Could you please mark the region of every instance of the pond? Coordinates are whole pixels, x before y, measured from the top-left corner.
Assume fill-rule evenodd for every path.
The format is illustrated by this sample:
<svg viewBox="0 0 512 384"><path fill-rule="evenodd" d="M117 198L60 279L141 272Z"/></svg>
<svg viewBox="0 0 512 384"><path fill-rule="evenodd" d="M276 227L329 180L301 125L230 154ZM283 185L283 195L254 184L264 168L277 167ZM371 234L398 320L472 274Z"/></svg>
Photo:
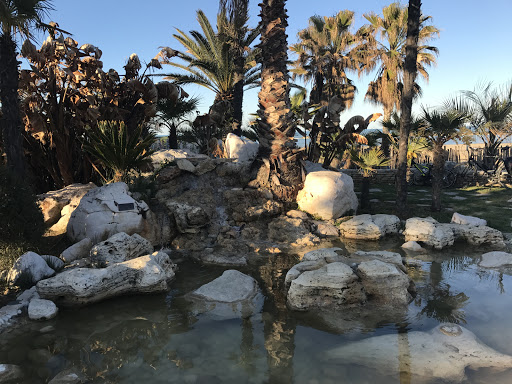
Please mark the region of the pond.
<svg viewBox="0 0 512 384"><path fill-rule="evenodd" d="M262 257L244 271L258 280L266 297L262 312L247 319L218 320L205 315L194 315L183 295L221 275L224 269L183 262L168 295L124 297L74 310L61 310L57 318L46 322L27 322L2 335L0 342L0 362L20 365L28 377L25 383L45 383L61 370L71 367L82 372L94 383L385 383L417 383L414 373L408 371L407 352L395 350L402 373L395 372L383 377L372 364L343 364L343 360L332 361L325 358L325 353L339 346L380 335L395 335L406 342L399 344L407 351L407 334L414 331L428 331L443 322L457 323L471 331L484 343L502 353L512 355L512 276L477 267L478 257L487 250L456 246L451 249L414 256L408 271L416 284L418 294L406 309L392 319L385 313L345 321L335 314L328 318L286 310L284 290L284 278L288 269L297 262L296 256L281 254ZM512 371L494 372L488 369L466 372L465 383L512 383ZM355 242L336 245L364 250L377 249L398 251L398 240L392 239L377 243ZM432 380L428 383L443 383L447 381Z"/></svg>

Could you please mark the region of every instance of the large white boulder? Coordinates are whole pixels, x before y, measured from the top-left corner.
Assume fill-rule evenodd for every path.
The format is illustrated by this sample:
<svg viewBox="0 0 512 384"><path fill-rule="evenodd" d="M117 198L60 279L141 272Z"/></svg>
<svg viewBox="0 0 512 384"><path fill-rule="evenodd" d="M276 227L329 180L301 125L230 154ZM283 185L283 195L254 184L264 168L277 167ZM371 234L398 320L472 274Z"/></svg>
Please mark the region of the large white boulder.
<svg viewBox="0 0 512 384"><path fill-rule="evenodd" d="M340 224L339 228L341 236L346 238L353 239L377 240L388 234L397 234L400 227L400 219L394 215L379 214L373 215L365 214L356 216L351 219Z"/></svg>
<svg viewBox="0 0 512 384"><path fill-rule="evenodd" d="M187 299L193 303L193 310L196 314L207 313L212 316L222 318L247 317L259 312L262 309L263 297L260 292L256 281L251 277L236 270L227 270L218 278L190 293L186 295Z"/></svg>
<svg viewBox="0 0 512 384"><path fill-rule="evenodd" d="M246 138L242 138L232 133L229 133L226 138L225 143L225 147L228 158L236 159L235 162L250 162L254 161L258 153L259 148L259 144L250 140Z"/></svg>
<svg viewBox="0 0 512 384"><path fill-rule="evenodd" d="M478 246L485 245L497 248L504 248L505 244L503 234L499 230L486 226L478 225L480 226L461 224L443 224L446 226L451 228L454 233L456 240L463 240L470 244Z"/></svg>
<svg viewBox="0 0 512 384"><path fill-rule="evenodd" d="M90 252L90 257L91 261L94 266L103 268L114 263L120 263L144 255L153 253L153 247L149 241L137 234L131 236L123 232L120 232L108 238L108 239L93 246Z"/></svg>
<svg viewBox="0 0 512 384"><path fill-rule="evenodd" d="M404 234L406 242L411 241L422 242L427 245L437 249L441 249L447 246L453 245L455 238L454 232L449 225L444 225L439 223L434 219L430 217L426 218L419 218L415 217L407 220Z"/></svg>
<svg viewBox="0 0 512 384"><path fill-rule="evenodd" d="M153 216L146 203L142 201L138 202L129 195L128 187L125 183L119 182L96 188L88 192L82 199L79 205L71 215L67 229L68 236L71 240L78 241L88 237L94 243L104 240L116 233L125 232L128 234L138 233L149 239L154 238L155 224L151 219Z"/></svg>
<svg viewBox="0 0 512 384"><path fill-rule="evenodd" d="M467 216L454 212L451 221L451 223L457 224L468 225L480 226L484 226L488 225L486 220L471 216Z"/></svg>
<svg viewBox="0 0 512 384"><path fill-rule="evenodd" d="M55 271L49 267L47 263L41 256L34 252L27 252L17 259L8 273L7 280L10 285L29 284L30 280L34 284L41 280L51 276L55 274Z"/></svg>
<svg viewBox="0 0 512 384"><path fill-rule="evenodd" d="M53 302L49 300L39 299L32 299L28 306L28 315L30 319L35 320L48 320L56 316L58 312L58 308L56 306Z"/></svg>
<svg viewBox="0 0 512 384"><path fill-rule="evenodd" d="M78 268L63 272L52 278L40 281L36 287L41 298L53 301L60 306L73 306L89 304L120 295L131 294L142 294L164 292L168 290L168 283L174 278L176 267L164 252L156 252L151 255L142 256L122 263L114 264L102 269Z"/></svg>
<svg viewBox="0 0 512 384"><path fill-rule="evenodd" d="M408 375L412 375L413 382L432 382L440 379L444 382L459 383L464 381L466 367L475 370L482 368L492 368L498 370L504 370L512 368L512 356L503 354L485 345L470 331L455 324L440 324L429 332L416 331L404 333L370 337L361 341L346 343L330 350L326 354L327 359L341 362L345 365L356 365L365 366L375 370L381 375L396 376L402 367ZM406 360L407 365L402 364Z"/></svg>
<svg viewBox="0 0 512 384"><path fill-rule="evenodd" d="M357 196L355 195L353 181L351 177L343 173L331 171L318 171L307 174L304 187L298 194L297 201L300 209L312 215L318 216L324 220L336 219L342 216L346 213L357 209L358 203Z"/></svg>

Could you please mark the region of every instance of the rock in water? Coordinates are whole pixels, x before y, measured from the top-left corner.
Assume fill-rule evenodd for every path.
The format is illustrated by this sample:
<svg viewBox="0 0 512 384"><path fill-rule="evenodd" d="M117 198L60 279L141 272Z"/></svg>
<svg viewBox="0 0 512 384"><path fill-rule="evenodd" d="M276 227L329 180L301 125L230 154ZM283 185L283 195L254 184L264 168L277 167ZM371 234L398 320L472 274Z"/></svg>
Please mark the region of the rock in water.
<svg viewBox="0 0 512 384"><path fill-rule="evenodd" d="M354 239L377 240L389 234L397 234L400 226L400 220L397 216L381 214L373 215L365 214L356 216L349 220L341 223L339 227L340 231L342 237Z"/></svg>
<svg viewBox="0 0 512 384"><path fill-rule="evenodd" d="M260 292L256 281L251 277L236 270L227 270L218 278L190 293L185 297L194 304L194 312L198 314L202 313L206 313L218 318L223 318L248 317L261 311L263 303L263 297Z"/></svg>
<svg viewBox="0 0 512 384"><path fill-rule="evenodd" d="M496 251L486 253L481 256L481 261L477 264L481 267L488 268L495 268L508 267L512 266L512 254L506 252Z"/></svg>
<svg viewBox="0 0 512 384"><path fill-rule="evenodd" d="M300 209L312 215L318 216L324 220L336 219L342 216L349 211L355 211L358 205L357 196L355 195L353 181L351 177L343 173L331 171L317 171L307 174L304 187L298 194L297 201Z"/></svg>
<svg viewBox="0 0 512 384"><path fill-rule="evenodd" d="M357 364L373 368L383 375L397 375L400 369L407 369L406 373L424 379L442 379L451 382L460 382L464 380L466 368L476 369L487 367L502 370L512 368L512 356L504 355L481 343L472 332L455 324L440 324L429 332L414 332L373 337L364 340L343 345L327 352L327 358L336 360L344 364ZM400 361L407 361L408 364L401 365Z"/></svg>
<svg viewBox="0 0 512 384"><path fill-rule="evenodd" d="M28 314L30 319L35 320L48 320L56 316L58 312L58 308L56 306L52 301L41 299L32 299L29 304L28 309Z"/></svg>
<svg viewBox="0 0 512 384"><path fill-rule="evenodd" d="M91 263L96 266L102 268L114 263L119 263L144 255L151 254L153 251L153 247L149 241L137 234L131 236L123 232L121 232L112 236L106 240L93 246L90 252Z"/></svg>
<svg viewBox="0 0 512 384"><path fill-rule="evenodd" d="M430 217L426 218L416 218L411 218L406 221L406 227L404 233L406 242L409 241L423 242L427 245L437 249L441 249L447 246L453 245L455 238L453 231L449 226L438 223L436 220Z"/></svg>
<svg viewBox="0 0 512 384"><path fill-rule="evenodd" d="M176 266L171 261L168 255L162 252L156 252L151 255L142 256L125 262L112 265L102 269L79 268L63 272L52 278L41 281L37 284L37 290L41 298L52 300L60 306L73 306L89 304L113 297L126 294L140 294L164 292L168 290L168 283L174 278Z"/></svg>
<svg viewBox="0 0 512 384"><path fill-rule="evenodd" d="M484 226L488 225L486 220L471 216L467 216L454 212L450 223L465 225Z"/></svg>

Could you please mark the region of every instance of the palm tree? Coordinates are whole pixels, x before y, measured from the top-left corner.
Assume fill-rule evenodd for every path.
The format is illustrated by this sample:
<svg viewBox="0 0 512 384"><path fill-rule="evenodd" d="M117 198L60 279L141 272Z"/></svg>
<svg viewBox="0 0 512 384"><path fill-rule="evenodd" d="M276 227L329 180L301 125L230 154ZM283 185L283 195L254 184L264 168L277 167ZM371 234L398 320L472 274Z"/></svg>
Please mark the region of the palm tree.
<svg viewBox="0 0 512 384"><path fill-rule="evenodd" d="M373 48L369 54L372 59L368 61L369 65L378 66L375 80L370 83L365 97L369 100L382 105L384 109L384 120L389 120L394 108L400 111L400 104L404 86L404 81L408 12L408 8L396 2L383 8L383 17L373 13L363 15L369 23L368 28L375 34L380 34L380 42L375 38ZM422 77L428 81L428 75L426 68L434 64L438 53L438 48L425 44L439 33L439 29L432 25L425 24L432 18L428 16L420 16L418 37L416 62L417 70ZM418 84L414 83L415 94L420 94L421 90Z"/></svg>
<svg viewBox="0 0 512 384"><path fill-rule="evenodd" d="M422 106L423 114L422 119L423 123L420 131L420 135L427 138L432 148L433 154L432 183L432 202L431 211L440 211L441 207L441 191L445 160L443 152L443 145L450 140L458 137L460 129L464 126L467 116L463 103L459 100L454 100L449 102L445 103L445 108L441 110L434 110L430 111Z"/></svg>
<svg viewBox="0 0 512 384"><path fill-rule="evenodd" d="M170 99L159 99L157 105L157 116L161 123L169 129L169 149L178 149L177 129L181 123L186 122L185 117L186 116L197 109L199 101L199 98L191 98L187 100L183 99L178 99L174 100Z"/></svg>
<svg viewBox="0 0 512 384"><path fill-rule="evenodd" d="M344 102L344 108L349 108L353 101L356 89L346 74L346 70L356 70L357 64L353 49L358 37L350 32L353 22L354 11L343 10L331 17L323 17L316 15L309 18L309 27L298 32L298 37L300 41L290 47L291 51L297 54L298 58L293 63L293 78L300 77L313 83L310 98L312 104L325 104L335 95L341 96Z"/></svg>
<svg viewBox="0 0 512 384"><path fill-rule="evenodd" d="M18 94L18 62L16 56L16 46L15 39L17 34L27 38L31 37L31 28L41 26L41 19L52 9L50 0L0 0L0 100L2 107L1 130L3 134L4 148L6 153L8 166L22 178L25 170L22 140L21 122Z"/></svg>
<svg viewBox="0 0 512 384"><path fill-rule="evenodd" d="M404 74L403 91L401 101L400 135L399 140L399 148L396 181L396 210L401 216L405 215L407 206L407 159L409 136L411 129L411 117L413 97L415 93L414 86L418 68L417 64L418 60L418 45L421 23L421 0L409 0L409 5L407 23L407 34L405 50L406 54L404 64Z"/></svg>
<svg viewBox="0 0 512 384"><path fill-rule="evenodd" d="M512 83L502 88L493 89L491 83L479 85L474 91L465 91L463 94L471 104L471 110L470 123L472 131L482 139L485 145L484 150L484 159L487 167L492 168L496 167L496 161L499 155L499 148L505 139L512 136Z"/></svg>
<svg viewBox="0 0 512 384"><path fill-rule="evenodd" d="M166 75L168 79L174 80L175 84L197 84L205 87L216 94L214 103L226 100L231 102L233 106L232 114L237 116L236 119L241 119L241 103L240 91L257 86L260 74L254 58L254 51L248 48L255 40L259 34L259 29L247 30L244 34L239 30L235 32L235 24L240 22L234 15L231 22L224 11L219 14L217 20L217 33L212 27L210 22L202 11L198 9L197 17L202 33L198 31L192 31L188 34L178 29L173 36L186 50L185 52L175 51L175 56L183 60L185 64L176 63L164 58L163 63L169 64L188 73L186 74L175 73ZM243 64L238 48L234 48L236 42L236 47L243 47ZM238 99L235 100L235 87L238 83L236 90Z"/></svg>
<svg viewBox="0 0 512 384"><path fill-rule="evenodd" d="M295 149L295 143L294 139L295 127L290 109L289 86L289 79L287 67L287 41L286 28L288 24L285 6L286 0L264 0L260 3L261 11L261 40L259 47L261 52L259 56L261 64L261 89L259 93L259 105L257 126L260 143L260 155L263 159L264 165L260 170L258 177L259 184L270 188L277 198L284 200L293 201L302 185L303 177L302 167L300 163L300 150Z"/></svg>

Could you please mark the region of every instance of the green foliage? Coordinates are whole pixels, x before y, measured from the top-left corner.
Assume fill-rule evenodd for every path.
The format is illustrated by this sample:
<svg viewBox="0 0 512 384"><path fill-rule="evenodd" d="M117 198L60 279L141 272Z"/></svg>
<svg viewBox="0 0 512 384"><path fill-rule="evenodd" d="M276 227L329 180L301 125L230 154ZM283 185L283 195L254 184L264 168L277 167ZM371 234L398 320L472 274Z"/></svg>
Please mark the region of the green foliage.
<svg viewBox="0 0 512 384"><path fill-rule="evenodd" d="M89 141L84 144L84 149L96 158L109 175L103 179L106 181L113 180L114 182L127 180L129 172L133 170L139 170L144 165L148 163L153 152L150 148L152 144L156 141L156 137L154 133L150 133L146 136L142 137L143 129L142 125L129 134L123 121L102 121L98 123L98 128L94 130L90 130L88 137Z"/></svg>
<svg viewBox="0 0 512 384"><path fill-rule="evenodd" d="M352 162L358 166L360 171L365 178L370 176L376 172L376 167L380 167L389 165L389 160L383 153L380 149L374 147L367 150L362 150L350 149L350 155Z"/></svg>
<svg viewBox="0 0 512 384"><path fill-rule="evenodd" d="M2 238L7 239L11 241L22 240L34 241L40 239L44 232L44 227L43 216L39 208L36 203L36 198L25 181L20 179L5 167L0 166L0 233Z"/></svg>

